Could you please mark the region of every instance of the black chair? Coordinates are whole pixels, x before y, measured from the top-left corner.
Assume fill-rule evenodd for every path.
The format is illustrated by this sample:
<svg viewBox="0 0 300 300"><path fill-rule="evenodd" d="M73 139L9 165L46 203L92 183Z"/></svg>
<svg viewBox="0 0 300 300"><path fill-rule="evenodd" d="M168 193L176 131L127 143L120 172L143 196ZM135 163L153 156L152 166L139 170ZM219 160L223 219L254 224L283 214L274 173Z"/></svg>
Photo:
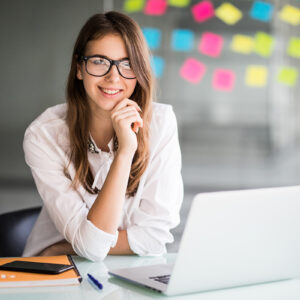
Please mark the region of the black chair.
<svg viewBox="0 0 300 300"><path fill-rule="evenodd" d="M1 214L0 217L0 257L17 257L21 256L25 246L26 241L39 214L41 210L41 207L36 207L32 208Z"/></svg>

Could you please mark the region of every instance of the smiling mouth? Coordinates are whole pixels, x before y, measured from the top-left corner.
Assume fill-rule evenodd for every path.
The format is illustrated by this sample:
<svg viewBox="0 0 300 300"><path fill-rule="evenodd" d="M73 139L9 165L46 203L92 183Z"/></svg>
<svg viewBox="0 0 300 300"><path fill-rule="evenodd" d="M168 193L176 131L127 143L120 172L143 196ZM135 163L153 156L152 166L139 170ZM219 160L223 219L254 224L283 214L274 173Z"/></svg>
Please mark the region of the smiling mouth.
<svg viewBox="0 0 300 300"><path fill-rule="evenodd" d="M122 91L121 89L108 89L99 87L100 90L104 93L110 95L115 95Z"/></svg>

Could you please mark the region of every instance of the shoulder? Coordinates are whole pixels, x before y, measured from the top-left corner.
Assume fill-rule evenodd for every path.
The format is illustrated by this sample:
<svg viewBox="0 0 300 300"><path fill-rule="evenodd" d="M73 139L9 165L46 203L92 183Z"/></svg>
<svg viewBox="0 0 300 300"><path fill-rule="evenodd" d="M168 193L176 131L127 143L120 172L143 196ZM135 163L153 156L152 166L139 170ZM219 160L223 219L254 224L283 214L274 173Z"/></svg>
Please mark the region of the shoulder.
<svg viewBox="0 0 300 300"><path fill-rule="evenodd" d="M48 108L33 121L27 128L25 132L24 141L25 146L26 142L30 140L32 144L32 142L38 143L42 146L46 144L50 145L57 144L61 146L65 146L68 142L68 128L66 122L67 104L59 104Z"/></svg>
<svg viewBox="0 0 300 300"><path fill-rule="evenodd" d="M161 130L166 127L166 128L172 125L176 124L176 117L172 106L168 104L158 103L153 103L152 115L151 126L152 129Z"/></svg>
<svg viewBox="0 0 300 300"><path fill-rule="evenodd" d="M175 114L171 105L167 104L157 103L153 103L152 118L150 126L150 147L153 151L158 145L167 143L171 139L178 138L177 126L177 122Z"/></svg>
<svg viewBox="0 0 300 300"><path fill-rule="evenodd" d="M31 133L37 133L43 131L56 131L58 132L65 127L66 127L66 122L67 104L63 103L65 104L59 104L48 108L35 119L27 128L25 134L25 136Z"/></svg>

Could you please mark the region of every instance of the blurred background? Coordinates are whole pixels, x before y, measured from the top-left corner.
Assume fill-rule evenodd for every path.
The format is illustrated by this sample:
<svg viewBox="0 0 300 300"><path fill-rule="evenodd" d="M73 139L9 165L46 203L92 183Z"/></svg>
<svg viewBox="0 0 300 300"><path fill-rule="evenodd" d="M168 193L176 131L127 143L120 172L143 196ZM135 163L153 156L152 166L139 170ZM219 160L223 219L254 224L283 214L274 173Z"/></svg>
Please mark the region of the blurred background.
<svg viewBox="0 0 300 300"><path fill-rule="evenodd" d="M196 193L203 192L277 186L298 185L300 181L300 78L300 0L267 0L263 1L241 0L220 1L216 0L75 0L53 1L29 0L1 1L0 8L1 63L2 69L0 76L1 91L0 112L0 213L41 205L29 168L25 165L22 144L24 132L29 123L48 107L65 101L65 86L71 58L72 48L80 28L92 14L112 10L124 12L137 21L142 28L152 54L152 65L157 81L157 101L171 104L177 116L183 163L182 171L185 187L185 197L181 213L182 223L173 231L177 241L168 248L176 252L192 198Z"/></svg>

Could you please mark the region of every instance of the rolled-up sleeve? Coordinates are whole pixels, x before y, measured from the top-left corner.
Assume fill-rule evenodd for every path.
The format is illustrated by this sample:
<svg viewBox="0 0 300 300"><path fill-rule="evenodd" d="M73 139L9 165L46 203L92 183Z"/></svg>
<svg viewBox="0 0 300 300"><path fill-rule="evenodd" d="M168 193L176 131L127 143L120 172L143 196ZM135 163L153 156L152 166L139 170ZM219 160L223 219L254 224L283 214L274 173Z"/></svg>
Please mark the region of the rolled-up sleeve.
<svg viewBox="0 0 300 300"><path fill-rule="evenodd" d="M183 183L181 173L181 157L176 118L171 106L166 106L162 116L159 120L153 119L152 126L151 139L154 145L151 150L149 165L145 175L145 180L140 197L141 199L139 206L135 209L131 216L131 225L127 230L128 241L132 251L139 255L146 255L153 256L160 255L166 252L166 243L171 243L174 239L169 230L173 228L180 223L180 217L179 213L183 198Z"/></svg>
<svg viewBox="0 0 300 300"><path fill-rule="evenodd" d="M71 244L75 252L79 255L93 261L103 260L106 256L111 248L115 246L118 236L117 232L115 235L105 232L98 228L86 218L89 210L80 193L71 187L71 181L65 174L64 168L66 164L60 153L52 146L47 143L47 140L31 131L27 130L25 134L23 146L25 154L25 159L30 168L38 190L47 211L58 232Z"/></svg>

